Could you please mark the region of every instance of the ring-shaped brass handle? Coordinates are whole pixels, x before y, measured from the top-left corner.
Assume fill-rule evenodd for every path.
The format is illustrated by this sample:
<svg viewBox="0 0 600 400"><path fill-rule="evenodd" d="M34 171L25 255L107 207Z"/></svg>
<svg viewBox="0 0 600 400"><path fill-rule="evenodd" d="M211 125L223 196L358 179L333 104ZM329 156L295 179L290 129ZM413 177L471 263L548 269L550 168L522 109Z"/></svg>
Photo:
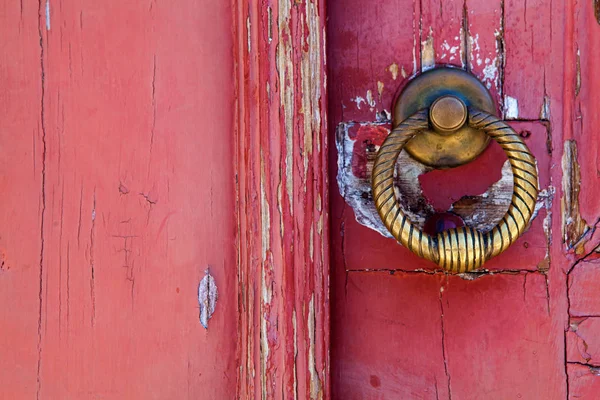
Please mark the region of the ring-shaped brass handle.
<svg viewBox="0 0 600 400"><path fill-rule="evenodd" d="M414 253L436 263L445 270L457 273L467 272L481 267L484 262L506 250L523 233L533 214L538 194L538 177L536 160L518 134L503 121L494 116L474 108L468 106L468 123L471 127L483 131L497 142L504 150L511 165L513 176L513 193L510 206L500 222L487 232L481 232L467 226L449 229L439 233L434 237L416 228L402 211L394 191L394 172L397 159L405 144L421 131L429 128L429 109L418 111L398 125L387 137L379 149L375 162L372 175L373 196L377 210L384 224L395 239Z"/></svg>

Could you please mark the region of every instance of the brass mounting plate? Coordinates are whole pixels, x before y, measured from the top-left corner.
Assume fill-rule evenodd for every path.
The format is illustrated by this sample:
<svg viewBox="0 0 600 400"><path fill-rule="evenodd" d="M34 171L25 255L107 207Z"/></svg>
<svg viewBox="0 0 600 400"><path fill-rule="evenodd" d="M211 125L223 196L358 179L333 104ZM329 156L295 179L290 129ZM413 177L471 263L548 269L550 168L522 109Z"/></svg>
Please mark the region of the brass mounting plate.
<svg viewBox="0 0 600 400"><path fill-rule="evenodd" d="M407 118L422 109L427 108L436 100L443 96L449 95L457 97L463 101L467 107L472 106L493 115L497 114L492 96L483 84L475 77L464 70L446 67L441 67L424 72L409 82L398 97L394 106L393 124L394 128ZM438 133L431 128L417 135L406 144L405 149L412 157L426 165L439 169L455 167L470 162L485 150L490 140L489 136L483 132L473 129L466 124L450 135Z"/></svg>

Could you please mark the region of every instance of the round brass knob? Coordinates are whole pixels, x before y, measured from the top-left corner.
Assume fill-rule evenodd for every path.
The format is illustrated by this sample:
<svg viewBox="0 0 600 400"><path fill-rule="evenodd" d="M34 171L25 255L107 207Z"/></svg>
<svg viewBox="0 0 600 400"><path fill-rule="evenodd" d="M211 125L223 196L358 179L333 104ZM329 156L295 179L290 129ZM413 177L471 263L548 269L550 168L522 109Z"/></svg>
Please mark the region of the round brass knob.
<svg viewBox="0 0 600 400"><path fill-rule="evenodd" d="M448 95L439 98L430 106L429 117L432 125L437 132L441 134L451 134L455 132L463 126L467 119L467 108L463 101L454 96Z"/></svg>
<svg viewBox="0 0 600 400"><path fill-rule="evenodd" d="M510 206L501 221L489 231L484 232L468 227L451 228L432 236L415 227L403 212L396 197L394 187L394 177L395 165L400 153L407 142L428 129L433 114L438 124L445 126L456 126L461 118L446 118L430 108L419 111L402 121L388 136L379 149L372 172L372 187L375 206L385 226L396 240L416 254L436 263L445 270L458 273L467 272L481 267L484 262L506 250L524 232L533 214L538 194L538 177L536 160L518 134L508 125L493 115L469 106L466 111L468 126L483 132L496 141L505 151L513 172L513 194ZM443 101L453 107L457 103L450 99Z"/></svg>

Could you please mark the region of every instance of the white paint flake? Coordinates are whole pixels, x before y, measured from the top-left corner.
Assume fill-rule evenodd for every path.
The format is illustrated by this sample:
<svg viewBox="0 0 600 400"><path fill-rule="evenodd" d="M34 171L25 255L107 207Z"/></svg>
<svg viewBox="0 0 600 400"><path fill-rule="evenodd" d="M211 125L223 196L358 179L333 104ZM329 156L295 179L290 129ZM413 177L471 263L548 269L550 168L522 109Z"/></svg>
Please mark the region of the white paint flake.
<svg viewBox="0 0 600 400"><path fill-rule="evenodd" d="M371 109L376 106L376 101L374 100L373 95L371 90L367 90L366 97L367 104L371 107Z"/></svg>
<svg viewBox="0 0 600 400"><path fill-rule="evenodd" d="M217 286L213 277L207 268L204 277L199 284L198 293L198 298L200 310L200 322L205 329L208 329L208 321L212 316L215 310L218 294Z"/></svg>
<svg viewBox="0 0 600 400"><path fill-rule="evenodd" d="M361 107L361 103L367 103L365 99L363 97L357 96L355 98L351 99L351 101L356 103L356 106L360 111Z"/></svg>
<svg viewBox="0 0 600 400"><path fill-rule="evenodd" d="M46 2L45 8L46 18L46 27L48 31L49 31L51 27L50 14L50 1L48 0Z"/></svg>
<svg viewBox="0 0 600 400"><path fill-rule="evenodd" d="M486 58L484 64L485 62L485 66L483 69L483 82L489 90L491 88L493 83L495 83L498 76L497 59L490 60L489 58Z"/></svg>
<svg viewBox="0 0 600 400"><path fill-rule="evenodd" d="M518 103L517 99L507 95L505 96L504 97L504 118L507 119L517 119L519 114L518 107Z"/></svg>
<svg viewBox="0 0 600 400"><path fill-rule="evenodd" d="M545 120L549 120L550 118L550 100L549 96L545 95L544 98L541 108L540 113L540 119Z"/></svg>

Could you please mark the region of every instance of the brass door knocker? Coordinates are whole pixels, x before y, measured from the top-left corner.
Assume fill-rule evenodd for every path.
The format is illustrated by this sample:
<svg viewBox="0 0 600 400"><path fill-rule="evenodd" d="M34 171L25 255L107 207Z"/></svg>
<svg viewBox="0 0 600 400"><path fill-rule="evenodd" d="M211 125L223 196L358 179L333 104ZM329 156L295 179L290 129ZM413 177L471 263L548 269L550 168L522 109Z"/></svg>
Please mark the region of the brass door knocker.
<svg viewBox="0 0 600 400"><path fill-rule="evenodd" d="M482 266L484 262L506 250L523 232L532 217L538 194L538 178L536 160L519 136L510 126L495 116L495 110L492 98L486 88L474 77L462 70L449 68L439 68L421 74L407 85L396 102L393 129L379 149L372 173L373 196L377 210L385 226L396 240L419 256L434 262L447 271L458 273L471 271ZM446 168L460 165L475 159L486 147L491 137L505 150L513 172L513 193L510 206L501 221L488 232L481 232L467 226L449 229L432 236L415 227L403 213L394 191L394 175L396 160L403 149L423 163L438 168Z"/></svg>

